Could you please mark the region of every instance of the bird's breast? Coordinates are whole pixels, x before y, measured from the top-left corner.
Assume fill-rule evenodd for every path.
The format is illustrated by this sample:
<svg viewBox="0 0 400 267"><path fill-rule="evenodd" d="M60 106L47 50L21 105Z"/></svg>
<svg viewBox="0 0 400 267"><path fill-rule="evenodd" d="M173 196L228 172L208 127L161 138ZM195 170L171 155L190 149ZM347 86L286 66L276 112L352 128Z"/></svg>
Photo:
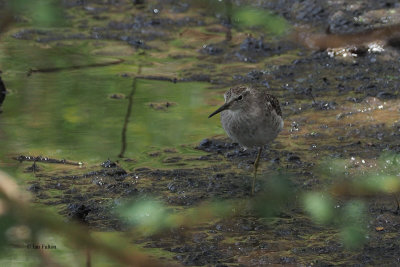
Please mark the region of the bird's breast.
<svg viewBox="0 0 400 267"><path fill-rule="evenodd" d="M233 141L237 142L243 146L248 147L261 146L270 143L276 137L283 127L283 122L282 118L274 113L269 114L255 115L252 113L237 111L226 110L221 113L221 122L224 129L228 135Z"/></svg>

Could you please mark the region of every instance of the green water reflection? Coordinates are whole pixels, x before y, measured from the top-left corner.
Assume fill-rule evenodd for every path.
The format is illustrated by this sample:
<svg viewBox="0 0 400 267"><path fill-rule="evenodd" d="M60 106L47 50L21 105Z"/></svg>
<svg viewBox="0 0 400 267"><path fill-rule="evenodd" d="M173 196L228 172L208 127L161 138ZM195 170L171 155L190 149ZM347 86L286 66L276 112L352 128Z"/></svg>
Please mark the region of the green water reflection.
<svg viewBox="0 0 400 267"><path fill-rule="evenodd" d="M25 75L15 75L13 80L5 80L11 92L4 103L0 121L1 147L0 157L5 161L0 164L2 168L16 165L9 158L20 154L36 156L40 155L90 163L98 163L108 158L116 159L121 149L121 132L128 103L128 99L112 99L109 95L118 94L128 95L132 89L132 77L125 77L117 74L113 68L121 68L114 66L81 70L63 71L55 73L35 74L29 77ZM206 104L207 92L207 83L176 83L139 79L134 97L132 113L127 131L127 148L125 156L137 160L134 165L152 167L163 160L160 158L148 157L149 152L172 148L188 154L198 154L199 152L191 148L182 147L183 144L193 144L211 135L223 133L218 120L207 120L207 114L214 108ZM170 105L166 108L167 101Z"/></svg>

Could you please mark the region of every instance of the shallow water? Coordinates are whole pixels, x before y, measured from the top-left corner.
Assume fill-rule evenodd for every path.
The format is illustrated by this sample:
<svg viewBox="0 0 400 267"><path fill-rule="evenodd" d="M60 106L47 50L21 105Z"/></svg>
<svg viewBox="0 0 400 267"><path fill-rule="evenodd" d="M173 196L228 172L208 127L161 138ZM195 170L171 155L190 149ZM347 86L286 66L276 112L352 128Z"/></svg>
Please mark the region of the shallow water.
<svg viewBox="0 0 400 267"><path fill-rule="evenodd" d="M0 123L2 139L1 157L8 160L2 162L0 167L10 170L20 164L10 158L20 155L43 156L91 164L103 161L108 158L116 160L121 148L121 134L128 103L127 98L132 91L133 77L124 77L118 72L124 66L111 66L107 67L63 71L54 73L39 73L28 76L22 74L14 75L12 80L8 75L5 81L10 91L3 106ZM210 94L207 89L208 83L190 82L177 83L139 79L133 97L133 107L126 134L127 138L127 149L124 157L136 160L134 166L159 166L160 158L155 159L148 155L171 147L184 154L199 154L199 151L183 148L182 144L197 143L209 134L214 135L223 133L218 120L207 120L207 115L213 108L208 105ZM111 95L120 95L121 99L112 98ZM14 69L9 69L6 73L16 73ZM69 59L67 54L64 61Z"/></svg>

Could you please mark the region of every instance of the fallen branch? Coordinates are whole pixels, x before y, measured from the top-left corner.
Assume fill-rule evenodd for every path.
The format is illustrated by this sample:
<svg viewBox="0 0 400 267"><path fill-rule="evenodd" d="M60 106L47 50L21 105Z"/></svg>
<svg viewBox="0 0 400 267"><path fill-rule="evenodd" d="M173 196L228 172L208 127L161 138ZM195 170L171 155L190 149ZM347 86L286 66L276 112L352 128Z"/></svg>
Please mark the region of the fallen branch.
<svg viewBox="0 0 400 267"><path fill-rule="evenodd" d="M356 33L338 34L315 34L307 32L307 29L303 29L299 28L294 33L293 38L297 43L301 43L310 49L315 49L324 50L328 48L335 48L351 46L360 46L376 41L383 41L386 43L388 43L395 38L400 36L400 23L395 25L381 27Z"/></svg>
<svg viewBox="0 0 400 267"><path fill-rule="evenodd" d="M20 155L20 156L17 157L13 157L13 159L18 161L22 163L22 162L27 161L39 162L44 163L49 163L62 164L78 166L82 166L84 164L81 162L76 162L68 161L64 159L59 160L46 157L38 156L37 157Z"/></svg>
<svg viewBox="0 0 400 267"><path fill-rule="evenodd" d="M133 102L133 97L136 91L137 79L139 77L135 77L133 80L132 89L128 97L128 104L127 111L125 117L124 123L121 135L121 150L119 155L118 156L118 157L123 158L127 146L126 137L126 133L129 121L131 114ZM138 74L142 73L141 72L141 66L139 66L138 70Z"/></svg>
<svg viewBox="0 0 400 267"><path fill-rule="evenodd" d="M63 67L41 68L43 69L29 69L27 73L27 76L31 76L34 73L44 73L57 72L67 70L81 69L88 68L97 67L101 67L119 64L125 61L123 59L119 59L117 60L109 62L97 63L96 63L84 65L78 65Z"/></svg>

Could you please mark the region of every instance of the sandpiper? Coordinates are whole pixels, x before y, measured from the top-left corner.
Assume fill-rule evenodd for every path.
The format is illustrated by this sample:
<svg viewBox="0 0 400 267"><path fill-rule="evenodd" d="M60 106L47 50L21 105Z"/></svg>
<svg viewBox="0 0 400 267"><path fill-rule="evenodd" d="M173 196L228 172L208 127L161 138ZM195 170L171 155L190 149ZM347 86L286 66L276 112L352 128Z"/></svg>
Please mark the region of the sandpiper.
<svg viewBox="0 0 400 267"><path fill-rule="evenodd" d="M258 147L258 154L254 164L254 174L252 186L252 194L254 194L256 175L261 153L264 145L271 143L277 136L282 129L284 124L280 105L278 99L274 96L261 89L256 89L250 86L237 86L229 89L224 95L225 103L210 115L209 118L221 112L221 122L224 129L228 135L233 141L238 143L246 149L254 147Z"/></svg>

